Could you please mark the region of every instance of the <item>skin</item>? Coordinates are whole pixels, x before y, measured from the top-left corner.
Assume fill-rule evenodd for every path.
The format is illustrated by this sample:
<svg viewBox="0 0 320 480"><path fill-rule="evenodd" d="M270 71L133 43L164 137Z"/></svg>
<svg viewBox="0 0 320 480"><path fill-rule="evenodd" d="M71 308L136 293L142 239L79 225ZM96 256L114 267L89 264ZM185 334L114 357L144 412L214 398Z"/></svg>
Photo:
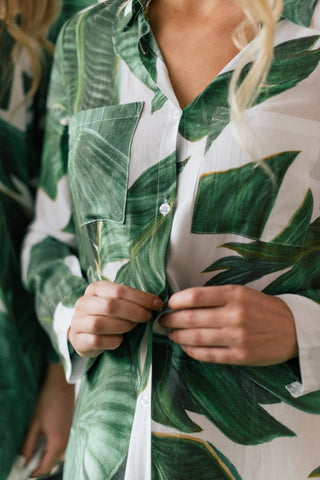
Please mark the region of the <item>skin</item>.
<svg viewBox="0 0 320 480"><path fill-rule="evenodd" d="M126 286L104 281L100 281L89 285L83 297L78 300L75 307L75 312L68 333L68 337L74 348L81 356L88 357L95 357L105 350L112 350L117 348L121 343L123 339L123 335L135 328L138 323L147 323L152 317L152 311L157 310L162 307L162 302L160 298L155 295L136 290Z"/></svg>
<svg viewBox="0 0 320 480"><path fill-rule="evenodd" d="M172 86L181 108L185 108L217 75L239 52L233 41L234 30L246 19L242 10L230 0L203 0L195 2L191 0L151 0L148 12L148 18L153 32L156 38L167 67ZM253 27L249 27L245 30L248 42L253 39L257 30Z"/></svg>
<svg viewBox="0 0 320 480"><path fill-rule="evenodd" d="M163 317L160 322L163 327L170 329L169 338L181 346L188 355L198 360L217 363L225 363L238 365L263 366L280 363L296 356L298 350L294 319L291 311L282 300L243 286L231 285L214 287L197 287L184 290L174 294L169 300L168 304L175 312ZM77 302L68 337L79 355L86 357L95 357L105 350L113 350L121 344L125 333L132 330L139 323L145 323L151 319L152 311L161 308L162 301L154 295L139 291L122 285L101 281L90 285L83 296Z"/></svg>
<svg viewBox="0 0 320 480"><path fill-rule="evenodd" d="M170 330L169 338L181 346L188 355L202 361L240 365L270 365L283 362L299 354L294 319L291 311L281 299L264 294L243 286L220 286L191 288L174 294L169 301L169 306L176 312L162 317L161 324ZM242 11L229 0L152 0L148 12L148 17L165 61L174 92L182 108L186 107L238 53L232 38L235 28L245 19ZM83 356L93 357L105 350L117 348L121 342L124 334L134 328L137 323L148 321L151 317L151 311L161 307L153 303L156 297L121 286L104 282L98 282L88 288L84 296L78 302L69 332L69 339L78 353ZM256 30L251 26L246 32L248 41L254 38Z"/></svg>
<svg viewBox="0 0 320 480"><path fill-rule="evenodd" d="M75 395L74 386L66 383L63 368L59 363L49 365L45 380L39 396L33 417L21 453L26 459L26 465L35 452L39 439L44 437L46 444L45 449L40 464L36 470L32 473L32 477L36 477L50 473L54 466L62 460L67 443L73 415Z"/></svg>

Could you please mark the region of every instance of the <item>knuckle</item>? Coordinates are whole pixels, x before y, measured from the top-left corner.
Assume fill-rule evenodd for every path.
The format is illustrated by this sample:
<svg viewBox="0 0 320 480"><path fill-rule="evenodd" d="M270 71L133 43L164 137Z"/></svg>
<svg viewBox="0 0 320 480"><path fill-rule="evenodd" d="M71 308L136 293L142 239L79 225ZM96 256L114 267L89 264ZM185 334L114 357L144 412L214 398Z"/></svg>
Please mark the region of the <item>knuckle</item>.
<svg viewBox="0 0 320 480"><path fill-rule="evenodd" d="M235 356L236 362L238 365L245 365L249 363L249 353L246 349L242 348L240 348L235 352Z"/></svg>
<svg viewBox="0 0 320 480"><path fill-rule="evenodd" d="M96 283L92 283L88 285L85 291L85 296L88 295L90 296L93 295L94 291L96 287Z"/></svg>
<svg viewBox="0 0 320 480"><path fill-rule="evenodd" d="M192 343L197 346L202 345L203 341L203 335L201 331L202 330L196 329L192 331Z"/></svg>
<svg viewBox="0 0 320 480"><path fill-rule="evenodd" d="M83 304L85 300L85 297L81 296L83 297L80 297L76 300L75 305L76 310L77 310L81 309Z"/></svg>
<svg viewBox="0 0 320 480"><path fill-rule="evenodd" d="M237 304L233 309L233 324L239 328L243 328L246 322L247 314L245 307L241 304Z"/></svg>
<svg viewBox="0 0 320 480"><path fill-rule="evenodd" d="M245 295L245 289L243 286L239 285L228 285L227 288L229 289L228 293L232 299L238 303L242 303L244 299Z"/></svg>
<svg viewBox="0 0 320 480"><path fill-rule="evenodd" d="M185 317L184 322L185 320L185 326L188 327L193 326L195 322L194 319L195 317L194 312L191 308L190 310L186 310L184 313Z"/></svg>
<svg viewBox="0 0 320 480"><path fill-rule="evenodd" d="M109 315L113 315L115 313L116 309L117 301L115 298L111 297L109 297L101 299L101 305L104 312Z"/></svg>
<svg viewBox="0 0 320 480"><path fill-rule="evenodd" d="M98 335L89 335L87 339L86 344L88 350L97 349L99 348L100 344L100 339Z"/></svg>
<svg viewBox="0 0 320 480"><path fill-rule="evenodd" d="M118 284L114 284L114 289L113 294L114 298L119 299L120 299L124 298L126 289L124 285Z"/></svg>
<svg viewBox="0 0 320 480"><path fill-rule="evenodd" d="M210 349L205 349L201 352L201 356L200 360L207 363L212 362L214 361L214 357Z"/></svg>
<svg viewBox="0 0 320 480"><path fill-rule="evenodd" d="M192 304L196 304L201 300L202 294L202 290L197 288L195 288L191 290L189 295L192 302Z"/></svg>
<svg viewBox="0 0 320 480"><path fill-rule="evenodd" d="M132 330L136 325L136 323L127 320L123 320L121 326L120 324L120 329L121 333L126 333Z"/></svg>
<svg viewBox="0 0 320 480"><path fill-rule="evenodd" d="M247 345L249 339L249 335L248 331L244 328L238 328L235 334L235 340L236 344L241 346L244 347Z"/></svg>
<svg viewBox="0 0 320 480"><path fill-rule="evenodd" d="M101 318L96 316L94 316L89 319L88 324L89 330L94 333L95 332L99 332L101 329Z"/></svg>

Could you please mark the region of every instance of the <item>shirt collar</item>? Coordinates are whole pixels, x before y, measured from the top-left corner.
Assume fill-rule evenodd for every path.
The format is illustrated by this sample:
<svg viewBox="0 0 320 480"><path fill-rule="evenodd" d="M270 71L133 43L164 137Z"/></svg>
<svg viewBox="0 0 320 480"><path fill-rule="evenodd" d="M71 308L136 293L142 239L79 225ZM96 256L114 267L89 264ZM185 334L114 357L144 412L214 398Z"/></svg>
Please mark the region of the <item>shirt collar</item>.
<svg viewBox="0 0 320 480"><path fill-rule="evenodd" d="M306 27L310 26L314 11L317 4L319 0L284 0L284 7L282 17L296 24L301 25Z"/></svg>
<svg viewBox="0 0 320 480"><path fill-rule="evenodd" d="M150 2L150 0L130 0L121 12L119 20L120 22L120 28L124 29L130 25L139 14L143 16L144 18L144 13L147 7Z"/></svg>

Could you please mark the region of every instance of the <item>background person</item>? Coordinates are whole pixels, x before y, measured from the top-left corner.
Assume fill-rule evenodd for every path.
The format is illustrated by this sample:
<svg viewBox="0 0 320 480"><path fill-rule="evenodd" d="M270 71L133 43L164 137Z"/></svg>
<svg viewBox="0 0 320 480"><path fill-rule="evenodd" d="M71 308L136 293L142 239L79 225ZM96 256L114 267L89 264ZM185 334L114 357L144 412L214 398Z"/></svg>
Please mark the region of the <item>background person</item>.
<svg viewBox="0 0 320 480"><path fill-rule="evenodd" d="M21 449L28 461L34 456L40 437L45 438L46 444L39 467L34 471L34 475L47 474L60 459L65 449L73 413L74 389L65 382L63 370L47 336L38 324L35 316L33 296L26 293L21 283L19 262L21 242L33 213L33 199L39 168L39 161L42 143L47 86L54 41L61 25L70 15L92 3L88 1L65 1L61 10L60 2L51 0L0 0L0 246L0 339L1 343L0 366L0 479L6 479L17 454ZM33 414L33 419L26 439L23 443ZM48 39L47 35L49 28L54 23ZM60 10L60 18L56 20Z"/></svg>
<svg viewBox="0 0 320 480"><path fill-rule="evenodd" d="M319 476L320 455L315 439L320 428L319 323L319 90L320 72L319 27L319 1L240 0L154 0L147 2L106 2L67 23L60 38L52 79L46 137L36 219L27 238L24 258L27 285L36 291L39 316L64 360L69 381L84 375L65 464L65 479L173 479L300 480Z"/></svg>

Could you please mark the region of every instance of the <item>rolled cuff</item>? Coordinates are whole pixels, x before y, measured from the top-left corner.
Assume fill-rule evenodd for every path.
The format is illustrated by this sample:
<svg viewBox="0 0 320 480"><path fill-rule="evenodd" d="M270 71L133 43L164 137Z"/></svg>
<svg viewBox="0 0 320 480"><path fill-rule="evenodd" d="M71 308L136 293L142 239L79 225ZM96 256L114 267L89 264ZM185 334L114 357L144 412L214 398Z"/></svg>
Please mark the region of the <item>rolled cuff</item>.
<svg viewBox="0 0 320 480"><path fill-rule="evenodd" d="M301 378L301 382L297 381L285 386L293 397L297 398L308 393L320 390L320 306L315 302L303 296L290 294L277 296L285 302L292 312L294 317L299 351L299 359Z"/></svg>
<svg viewBox="0 0 320 480"><path fill-rule="evenodd" d="M53 328L55 335L57 344L64 368L67 382L71 383L75 383L80 379L87 369L89 359L79 356L69 342L67 336L75 309L66 307L59 303L55 311L53 323Z"/></svg>

